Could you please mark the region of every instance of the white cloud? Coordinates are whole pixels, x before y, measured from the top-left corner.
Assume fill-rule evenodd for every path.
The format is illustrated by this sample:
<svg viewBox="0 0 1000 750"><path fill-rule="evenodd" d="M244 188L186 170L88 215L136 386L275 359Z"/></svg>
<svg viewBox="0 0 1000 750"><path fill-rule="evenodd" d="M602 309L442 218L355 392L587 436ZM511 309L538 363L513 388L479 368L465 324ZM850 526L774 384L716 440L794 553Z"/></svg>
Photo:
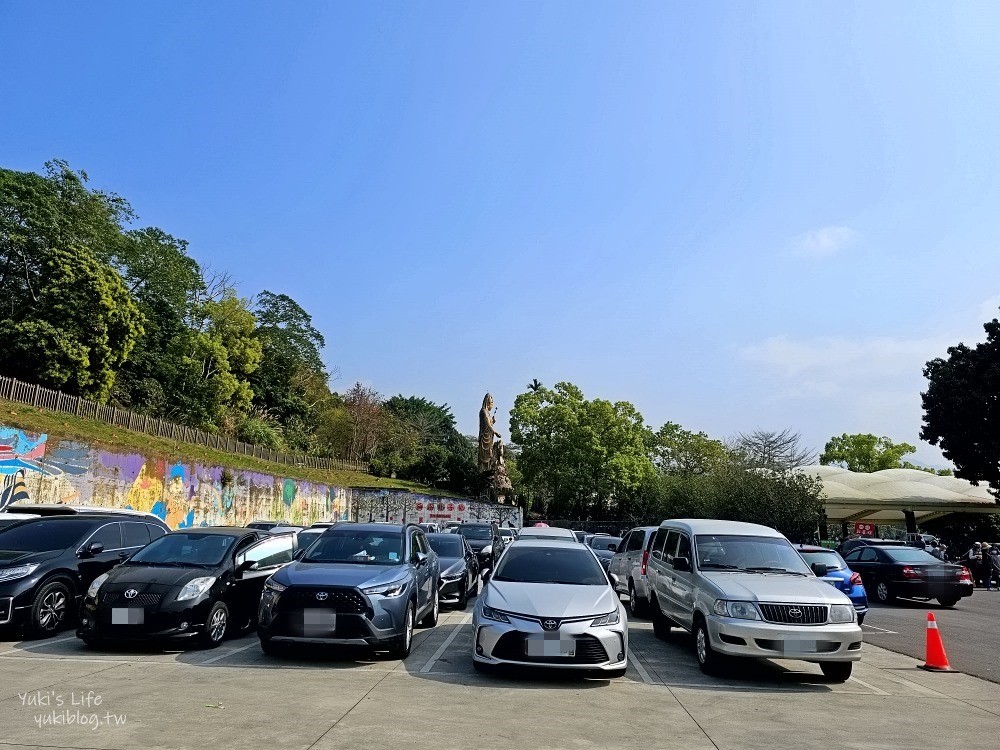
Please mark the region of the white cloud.
<svg viewBox="0 0 1000 750"><path fill-rule="evenodd" d="M833 256L856 242L860 236L858 232L846 226L827 226L817 229L811 230L794 238L792 242L793 251L797 256L813 258L821 258Z"/></svg>

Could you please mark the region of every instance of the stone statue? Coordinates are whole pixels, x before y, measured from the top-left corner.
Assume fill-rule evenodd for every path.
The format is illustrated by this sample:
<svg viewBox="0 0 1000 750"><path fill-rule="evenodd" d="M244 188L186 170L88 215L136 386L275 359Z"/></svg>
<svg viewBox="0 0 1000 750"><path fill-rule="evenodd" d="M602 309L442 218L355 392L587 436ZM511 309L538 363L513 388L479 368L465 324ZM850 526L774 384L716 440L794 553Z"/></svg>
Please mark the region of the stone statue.
<svg viewBox="0 0 1000 750"><path fill-rule="evenodd" d="M479 472L483 473L491 471L493 467L494 457L493 445L494 437L499 438L500 434L494 428L495 418L492 413L494 409L494 403L491 394L487 393L484 399L479 415L478 465Z"/></svg>
<svg viewBox="0 0 1000 750"><path fill-rule="evenodd" d="M493 447L494 469L490 484L490 490L491 498L496 502L504 503L506 497L510 496L513 490L511 480L506 465L504 455L504 445L502 441L498 439Z"/></svg>

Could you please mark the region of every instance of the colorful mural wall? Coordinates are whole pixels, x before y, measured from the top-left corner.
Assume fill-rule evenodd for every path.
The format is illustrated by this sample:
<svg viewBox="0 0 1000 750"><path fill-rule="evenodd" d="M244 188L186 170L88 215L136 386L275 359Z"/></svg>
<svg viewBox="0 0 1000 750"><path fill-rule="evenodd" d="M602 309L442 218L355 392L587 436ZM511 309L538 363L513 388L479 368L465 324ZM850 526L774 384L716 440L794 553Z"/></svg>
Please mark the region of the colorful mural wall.
<svg viewBox="0 0 1000 750"><path fill-rule="evenodd" d="M18 501L132 509L154 513L173 528L207 525L243 525L255 519L271 519L306 525L316 521L349 518L351 491L341 488L247 471L198 464L170 462L137 454L123 454L101 450L76 441L49 441L46 435L37 435L0 425L0 511L8 508Z"/></svg>
<svg viewBox="0 0 1000 750"><path fill-rule="evenodd" d="M421 523L432 522L442 524L451 521L467 522L478 521L494 521L504 527L521 528L522 520L520 507L460 499L452 499L394 490L356 488L350 491L353 519L361 522L370 521L409 522Z"/></svg>

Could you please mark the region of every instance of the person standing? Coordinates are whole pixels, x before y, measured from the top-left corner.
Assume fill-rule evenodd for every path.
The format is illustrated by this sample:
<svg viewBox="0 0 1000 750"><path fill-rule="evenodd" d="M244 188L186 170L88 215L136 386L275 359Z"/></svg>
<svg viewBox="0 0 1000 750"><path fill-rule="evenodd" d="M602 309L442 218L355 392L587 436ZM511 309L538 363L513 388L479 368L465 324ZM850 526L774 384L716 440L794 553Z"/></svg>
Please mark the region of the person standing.
<svg viewBox="0 0 1000 750"><path fill-rule="evenodd" d="M993 558L991 545L984 542L981 546L981 567L983 579L983 584L987 591L992 590L992 580L994 571L993 566Z"/></svg>
<svg viewBox="0 0 1000 750"><path fill-rule="evenodd" d="M979 542L975 542L963 558L973 575L973 579L977 584L981 585L981 580L982 576L981 569L982 556L981 545Z"/></svg>

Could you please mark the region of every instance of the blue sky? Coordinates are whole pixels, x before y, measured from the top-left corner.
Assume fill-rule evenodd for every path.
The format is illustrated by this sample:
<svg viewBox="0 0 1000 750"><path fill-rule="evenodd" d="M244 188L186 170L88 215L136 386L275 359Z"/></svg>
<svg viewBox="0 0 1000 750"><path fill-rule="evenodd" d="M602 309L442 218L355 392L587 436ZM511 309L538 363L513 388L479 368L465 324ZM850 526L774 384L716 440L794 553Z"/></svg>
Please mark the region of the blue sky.
<svg viewBox="0 0 1000 750"><path fill-rule="evenodd" d="M147 223L187 239L199 262L232 272L245 296L265 288L290 294L311 312L328 339L327 360L341 369L338 390L359 379L386 394L419 394L452 405L464 430L472 432L483 392L491 389L503 414L530 380L576 382L590 396L632 401L654 427L669 419L720 438L756 428L795 428L817 450L833 434L864 431L917 443L923 363L961 340L972 344L1000 305L999 182L1000 7L993 3L609 3L601 2L423 3L7 3L0 4L0 165L34 171L55 156L89 172L93 185L124 194ZM943 465L937 450L921 444L917 459Z"/></svg>

